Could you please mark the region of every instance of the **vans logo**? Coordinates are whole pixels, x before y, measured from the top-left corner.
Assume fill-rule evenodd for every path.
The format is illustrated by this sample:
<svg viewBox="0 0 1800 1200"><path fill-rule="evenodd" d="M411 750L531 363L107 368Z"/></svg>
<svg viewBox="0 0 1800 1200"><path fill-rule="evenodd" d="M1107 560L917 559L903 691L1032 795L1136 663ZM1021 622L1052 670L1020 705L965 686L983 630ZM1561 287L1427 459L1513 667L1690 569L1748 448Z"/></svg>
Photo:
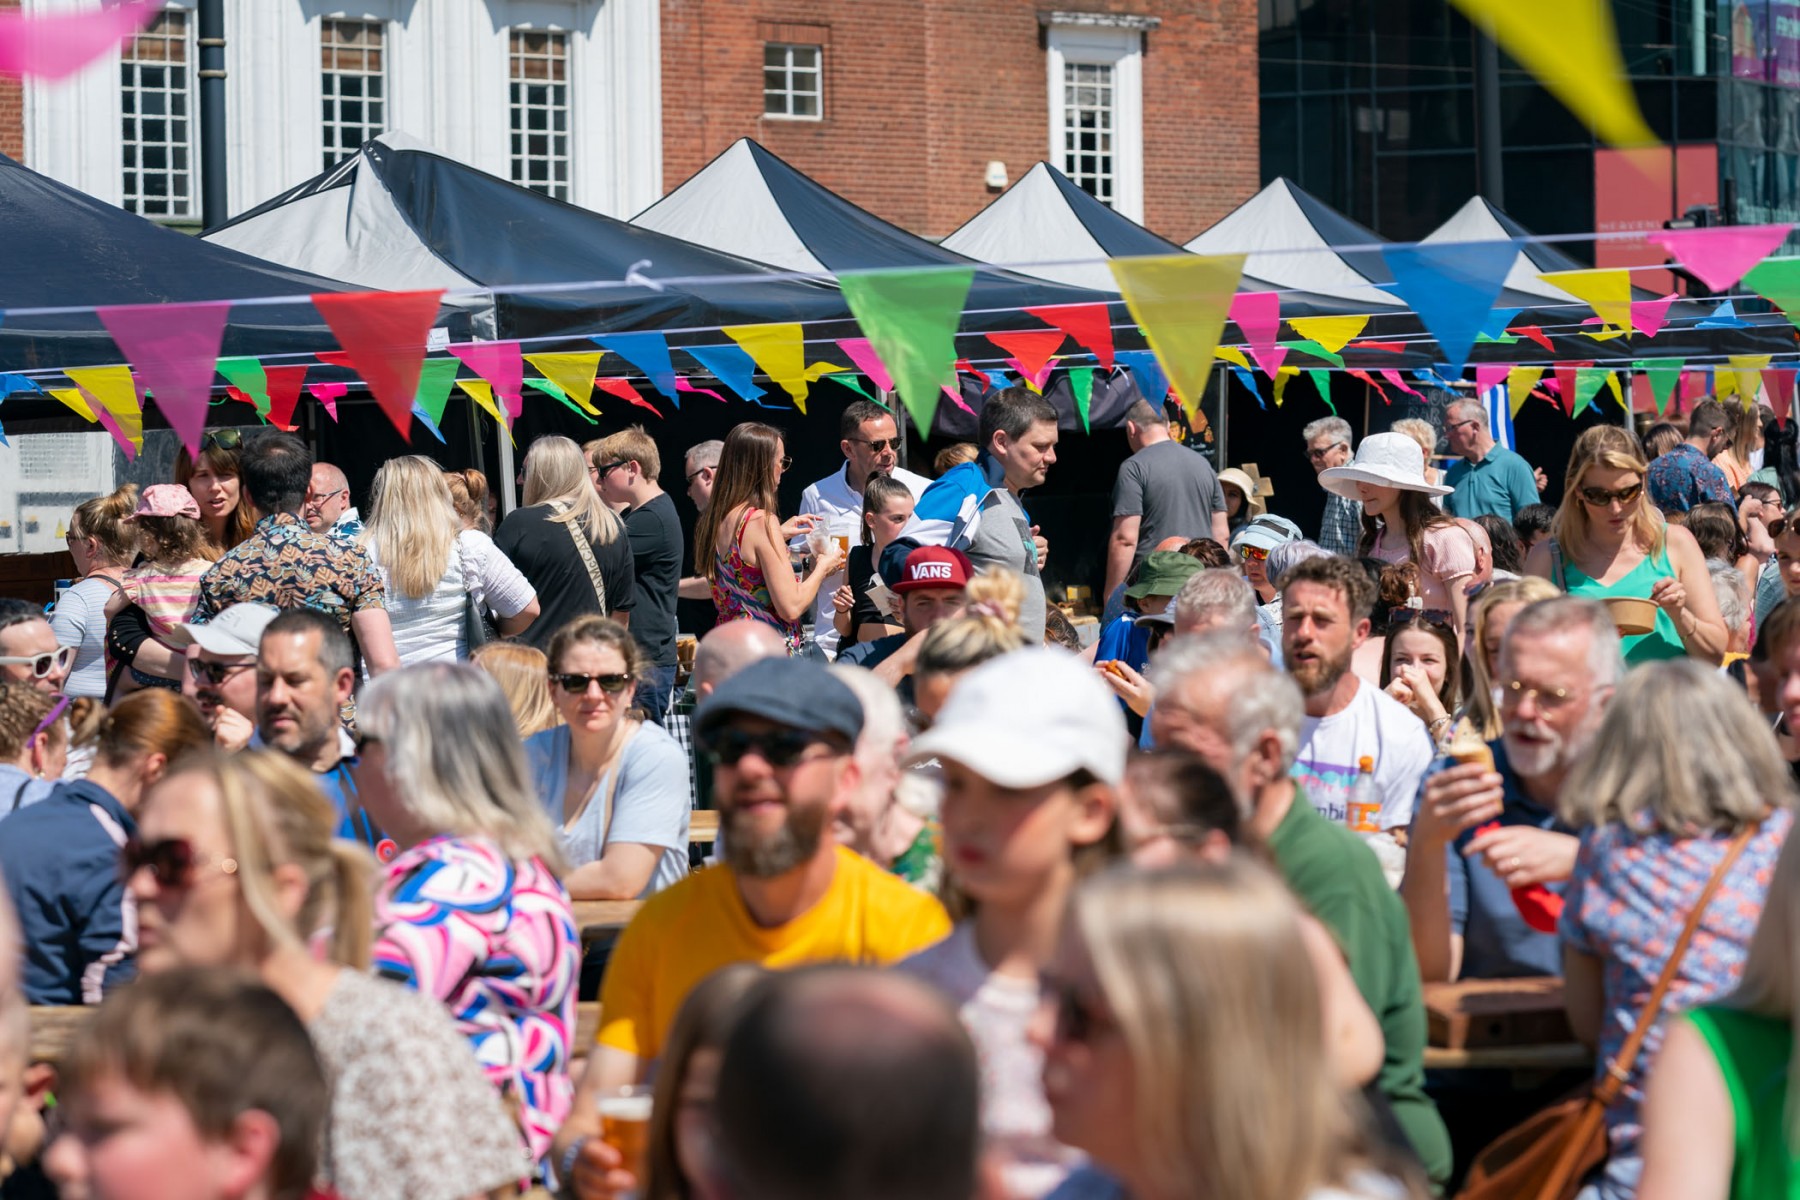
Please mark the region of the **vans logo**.
<svg viewBox="0 0 1800 1200"><path fill-rule="evenodd" d="M954 563L926 562L917 564L911 569L911 577L913 581L936 580L954 581Z"/></svg>

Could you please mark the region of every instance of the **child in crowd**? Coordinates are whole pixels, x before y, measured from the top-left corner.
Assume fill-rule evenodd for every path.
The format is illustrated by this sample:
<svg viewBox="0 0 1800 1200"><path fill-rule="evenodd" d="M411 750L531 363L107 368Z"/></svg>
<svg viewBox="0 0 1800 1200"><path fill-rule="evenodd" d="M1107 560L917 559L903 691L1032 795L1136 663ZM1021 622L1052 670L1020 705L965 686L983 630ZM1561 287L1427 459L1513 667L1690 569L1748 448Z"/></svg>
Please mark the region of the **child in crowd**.
<svg viewBox="0 0 1800 1200"><path fill-rule="evenodd" d="M187 488L166 483L146 487L131 518L140 533L142 558L124 575L124 586L107 605L109 620L131 604L141 609L156 647L148 657L142 647L129 672L129 680L121 678L113 694L154 686L180 690L184 656L174 645L178 627L191 619L198 605L200 579L221 553L208 539L199 508Z"/></svg>
<svg viewBox="0 0 1800 1200"><path fill-rule="evenodd" d="M903 481L880 474L871 479L865 488L860 543L849 548L845 583L834 593L834 623L844 646L903 632L892 613L878 605L872 597L872 587L876 582L876 566L884 550L897 538L913 516L915 496Z"/></svg>

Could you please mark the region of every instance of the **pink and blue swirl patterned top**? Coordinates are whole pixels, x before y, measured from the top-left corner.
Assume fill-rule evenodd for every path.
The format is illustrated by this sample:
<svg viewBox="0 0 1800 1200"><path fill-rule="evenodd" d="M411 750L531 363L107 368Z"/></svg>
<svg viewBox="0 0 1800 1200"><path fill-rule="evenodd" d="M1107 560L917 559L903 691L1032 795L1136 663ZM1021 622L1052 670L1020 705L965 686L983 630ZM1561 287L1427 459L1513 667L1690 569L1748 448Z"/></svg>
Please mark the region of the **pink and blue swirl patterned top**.
<svg viewBox="0 0 1800 1200"><path fill-rule="evenodd" d="M440 999L471 1044L482 1067L518 1115L531 1158L541 1160L573 1103L568 1070L581 952L569 894L541 860L511 861L496 843L484 838L439 836L404 851L388 864L376 899L377 937L373 952L374 971Z"/></svg>

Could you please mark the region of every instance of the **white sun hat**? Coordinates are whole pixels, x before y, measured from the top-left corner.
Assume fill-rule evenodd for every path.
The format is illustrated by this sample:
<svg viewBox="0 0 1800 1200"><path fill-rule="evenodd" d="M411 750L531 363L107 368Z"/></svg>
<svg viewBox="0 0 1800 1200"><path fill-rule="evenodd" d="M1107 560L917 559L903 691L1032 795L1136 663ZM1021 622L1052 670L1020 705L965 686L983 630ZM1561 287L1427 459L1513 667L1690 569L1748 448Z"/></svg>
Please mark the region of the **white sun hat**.
<svg viewBox="0 0 1800 1200"><path fill-rule="evenodd" d="M1434 496L1448 495L1454 488L1429 484L1424 477L1424 456L1420 445L1409 436L1398 433L1381 433L1365 437L1357 449L1353 460L1344 466L1327 469L1318 475L1319 483L1329 491L1353 500L1361 499L1355 485L1360 483L1420 492Z"/></svg>

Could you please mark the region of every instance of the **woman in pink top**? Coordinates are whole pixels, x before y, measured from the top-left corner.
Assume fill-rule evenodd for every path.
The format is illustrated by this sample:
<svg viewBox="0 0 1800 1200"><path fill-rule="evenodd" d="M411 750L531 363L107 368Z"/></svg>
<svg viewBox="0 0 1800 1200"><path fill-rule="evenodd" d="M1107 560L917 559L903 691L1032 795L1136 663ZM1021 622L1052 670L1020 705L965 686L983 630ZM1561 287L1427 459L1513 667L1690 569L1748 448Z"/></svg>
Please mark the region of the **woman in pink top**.
<svg viewBox="0 0 1800 1200"><path fill-rule="evenodd" d="M1425 481L1424 457L1417 442L1403 433L1381 433L1365 438L1352 462L1320 473L1319 484L1335 493L1361 502L1365 508L1360 553L1391 563L1413 562L1418 567L1419 593L1424 611L1446 613L1452 629L1463 629L1468 601L1465 589L1477 571L1476 548L1471 536L1430 501L1453 490Z"/></svg>
<svg viewBox="0 0 1800 1200"><path fill-rule="evenodd" d="M140 649L127 676L120 678L116 693L153 686L181 689L184 654L172 644L176 629L191 618L198 604L200 579L220 554L203 524L200 508L187 488L173 484L157 484L145 488L130 519L137 526L142 554L139 564L125 573L123 586L106 607L109 620L131 604L143 611L153 639Z"/></svg>

